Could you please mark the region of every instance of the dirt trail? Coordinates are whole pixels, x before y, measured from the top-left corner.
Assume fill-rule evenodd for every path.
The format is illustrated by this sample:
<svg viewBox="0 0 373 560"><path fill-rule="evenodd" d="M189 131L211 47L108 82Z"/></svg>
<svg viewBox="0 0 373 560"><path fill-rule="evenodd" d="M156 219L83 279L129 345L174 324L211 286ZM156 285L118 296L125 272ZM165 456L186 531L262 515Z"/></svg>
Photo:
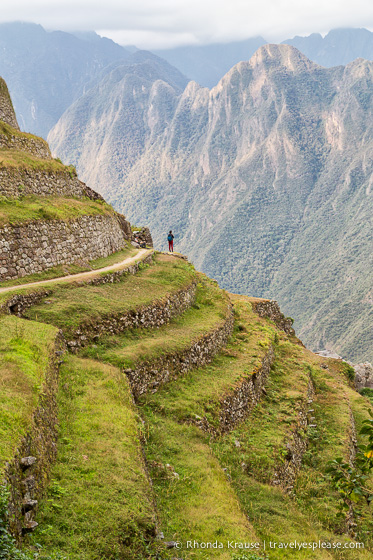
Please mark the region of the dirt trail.
<svg viewBox="0 0 373 560"><path fill-rule="evenodd" d="M47 286L54 283L63 282L72 282L94 278L104 272L121 270L128 267L145 258L154 252L153 249L140 249L135 256L126 258L122 261L103 268L71 275L64 276L47 280L17 285L9 287L0 288L0 293L4 293L26 288L38 286Z"/></svg>

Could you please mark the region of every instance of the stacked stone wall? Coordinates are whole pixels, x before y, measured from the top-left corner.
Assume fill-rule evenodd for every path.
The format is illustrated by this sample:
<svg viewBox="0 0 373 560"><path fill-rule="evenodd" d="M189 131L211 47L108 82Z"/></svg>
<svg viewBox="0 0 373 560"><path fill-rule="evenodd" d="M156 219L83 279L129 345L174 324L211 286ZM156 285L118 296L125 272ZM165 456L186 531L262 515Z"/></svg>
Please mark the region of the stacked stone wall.
<svg viewBox="0 0 373 560"><path fill-rule="evenodd" d="M291 492L297 475L302 463L303 456L308 446L308 439L307 430L308 426L317 426L311 422L316 420L312 416L313 410L309 408L312 405L315 393L314 387L311 378L309 381L306 400L302 403L298 412L298 418L295 428L289 436L284 453L284 458L277 468L271 484L281 486L286 492Z"/></svg>
<svg viewBox="0 0 373 560"><path fill-rule="evenodd" d="M261 317L267 318L271 320L275 323L277 327L284 331L287 334L293 335L296 333L292 327L293 321L290 317L286 317L281 311L278 303L274 300L266 300L255 300L251 301L253 311Z"/></svg>
<svg viewBox="0 0 373 560"><path fill-rule="evenodd" d="M271 344L268 350L263 357L259 366L251 373L244 377L234 390L222 398L219 405L219 411L217 421L213 424L205 417L191 421L189 422L197 425L203 430L215 436L231 431L235 426L246 418L257 404L261 398L265 390L265 384L275 357L274 347Z"/></svg>
<svg viewBox="0 0 373 560"><path fill-rule="evenodd" d="M74 173L67 170L55 171L27 169L28 168L18 168L0 167L0 195L9 198L16 198L26 195L72 197L76 197L80 198L87 197L93 200L104 200L101 196L86 185L77 178Z"/></svg>
<svg viewBox="0 0 373 560"><path fill-rule="evenodd" d="M6 83L3 78L0 77L0 121L2 121L16 129L19 130L19 126L16 117L12 102L10 96Z"/></svg>
<svg viewBox="0 0 373 560"><path fill-rule="evenodd" d="M51 153L48 144L41 138L35 136L18 134L19 135L11 134L4 134L0 134L0 148L5 149L26 152L36 157L44 159L51 159Z"/></svg>
<svg viewBox="0 0 373 560"><path fill-rule="evenodd" d="M116 215L85 215L71 221L37 221L15 226L7 225L0 229L0 281L8 280L42 272L54 266L92 260L110 255L124 246L125 235Z"/></svg>
<svg viewBox="0 0 373 560"><path fill-rule="evenodd" d="M143 394L147 392L156 392L160 386L186 373L191 370L202 366L209 362L220 350L226 343L228 338L232 332L234 323L232 305L228 306L226 320L220 325L204 335L197 340L193 341L189 347L181 351L164 355L158 359L145 361L131 369L124 370L129 379L135 400L136 400Z"/></svg>
<svg viewBox="0 0 373 560"><path fill-rule="evenodd" d="M62 337L58 334L50 359L39 401L25 436L19 445L12 460L6 464L2 477L10 489L10 501L8 506L9 514L9 524L11 532L20 544L24 535L32 531L37 525L35 518L38 501L43 494L48 481L51 466L55 460L57 452L57 422L58 422L56 397L58 385L58 369L63 351Z"/></svg>
<svg viewBox="0 0 373 560"><path fill-rule="evenodd" d="M90 321L82 322L78 329L64 332L68 347L73 351L81 347L98 340L101 336L117 334L131 328L157 328L167 323L174 317L178 316L188 309L194 303L196 295L196 280L189 285L171 294L146 306L145 305L116 315L102 316L93 323Z"/></svg>

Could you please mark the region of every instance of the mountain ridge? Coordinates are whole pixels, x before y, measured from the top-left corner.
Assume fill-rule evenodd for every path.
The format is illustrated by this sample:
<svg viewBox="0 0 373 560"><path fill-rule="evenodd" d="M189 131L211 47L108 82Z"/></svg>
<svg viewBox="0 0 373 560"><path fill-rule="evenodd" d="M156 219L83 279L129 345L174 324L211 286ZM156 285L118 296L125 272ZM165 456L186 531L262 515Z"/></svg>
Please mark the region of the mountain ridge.
<svg viewBox="0 0 373 560"><path fill-rule="evenodd" d="M146 126L140 157L129 165L119 159L110 166L110 182L106 178L105 166L100 168L100 180L92 183L118 208L139 220L150 224L158 245L162 246L163 232L171 228L177 231L180 249L189 253L198 266L220 281L227 289L265 296L276 294L286 312L297 319L297 329L313 349L325 345L343 355L343 350L332 333L341 330L334 325L321 340L315 330L308 336L302 330L320 303L317 292L317 277L307 285L292 255L292 245L302 256L307 246L315 268L318 261L314 238L327 239L333 259L324 255L325 260L336 265L335 277L331 273L323 292L330 308L341 307L350 297L344 286L344 261L352 275L354 267L362 291L348 312L348 325L359 324L346 348L350 359L369 359L369 337L363 319L370 310L364 307L366 273L370 279L369 231L371 127L370 123L371 101L372 61L357 60L348 65L327 69L311 62L292 46L269 45L261 47L251 61L238 63L211 91L190 82L182 94L171 90L168 105L176 108L164 118L162 111L156 115L160 133L154 137ZM69 145L75 131L64 124L75 120L76 114L68 111L49 137L52 147L64 159L69 160ZM85 179L92 182L95 163L84 165L76 157L74 161ZM297 290L291 300L286 288L288 274L297 278ZM90 148L82 130L78 140L89 158ZM325 232L314 230L313 213L325 226ZM302 310L296 302L303 300L311 287L312 296ZM327 293L335 293L337 288L342 300L331 303ZM358 342L360 326L364 331L362 348ZM357 248L353 239L352 230L357 231ZM239 249L239 244L247 248L245 257ZM105 135L106 146L110 146L110 133ZM343 247L344 238L350 249ZM346 220L351 211L353 218ZM123 111L121 119L127 120Z"/></svg>

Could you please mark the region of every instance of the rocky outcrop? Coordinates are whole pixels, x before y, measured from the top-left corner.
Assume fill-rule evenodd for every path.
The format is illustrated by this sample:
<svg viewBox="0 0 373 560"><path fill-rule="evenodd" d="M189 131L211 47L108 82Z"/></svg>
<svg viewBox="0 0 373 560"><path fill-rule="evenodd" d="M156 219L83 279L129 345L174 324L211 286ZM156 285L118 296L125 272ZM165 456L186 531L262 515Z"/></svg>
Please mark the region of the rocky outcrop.
<svg viewBox="0 0 373 560"><path fill-rule="evenodd" d="M13 106L6 83L0 76L0 121L2 121L16 129L19 130L19 128Z"/></svg>
<svg viewBox="0 0 373 560"><path fill-rule="evenodd" d="M296 333L292 327L293 319L284 315L281 311L278 303L274 300L257 299L253 299L251 302L253 310L256 313L261 317L267 318L271 320L275 323L277 327L284 331L287 334L293 335Z"/></svg>
<svg viewBox="0 0 373 560"><path fill-rule="evenodd" d="M76 219L65 222L56 220L46 221L37 221L18 226L7 225L0 229L0 281L8 280L42 272L54 266L64 264L70 264L80 260L87 261L107 256L122 248L125 240L125 236L117 218L113 215L84 215Z"/></svg>
<svg viewBox="0 0 373 560"><path fill-rule="evenodd" d="M146 361L131 369L123 369L129 379L133 395L136 401L143 394L147 392L156 392L160 386L184 374L193 369L204 365L212 359L226 343L228 338L232 332L234 322L231 304L227 310L227 316L225 321L220 325L193 342L189 347L177 352L163 355L159 359Z"/></svg>
<svg viewBox="0 0 373 560"><path fill-rule="evenodd" d="M361 363L353 365L351 364L354 369L355 373L355 377L354 381L356 390L359 391L365 388L373 389L373 365L367 362L365 363Z"/></svg>
<svg viewBox="0 0 373 560"><path fill-rule="evenodd" d="M31 531L36 527L35 516L38 501L42 495L47 483L51 466L57 455L57 408L56 395L58 384L58 368L63 350L63 344L60 335L58 335L50 359L43 386L39 396L39 400L26 434L18 446L12 461L5 465L3 477L10 490L9 514L8 518L10 531L20 543L23 536Z"/></svg>
<svg viewBox="0 0 373 560"><path fill-rule="evenodd" d="M104 200L101 196L86 185L77 178L76 173L73 169L61 168L61 171L41 170L26 168L16 168L2 167L0 162L0 195L10 198L16 198L27 195L48 196L75 197L82 198L86 197L92 200Z"/></svg>

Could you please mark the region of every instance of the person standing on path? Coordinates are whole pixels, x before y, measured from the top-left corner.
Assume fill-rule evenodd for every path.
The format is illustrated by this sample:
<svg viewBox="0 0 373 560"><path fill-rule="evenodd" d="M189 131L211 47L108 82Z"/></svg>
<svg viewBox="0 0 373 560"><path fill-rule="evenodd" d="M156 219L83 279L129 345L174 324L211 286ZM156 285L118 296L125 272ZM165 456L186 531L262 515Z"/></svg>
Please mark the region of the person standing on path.
<svg viewBox="0 0 373 560"><path fill-rule="evenodd" d="M170 230L168 236L169 250L169 252L173 252L173 245L174 235L172 234L172 230Z"/></svg>

